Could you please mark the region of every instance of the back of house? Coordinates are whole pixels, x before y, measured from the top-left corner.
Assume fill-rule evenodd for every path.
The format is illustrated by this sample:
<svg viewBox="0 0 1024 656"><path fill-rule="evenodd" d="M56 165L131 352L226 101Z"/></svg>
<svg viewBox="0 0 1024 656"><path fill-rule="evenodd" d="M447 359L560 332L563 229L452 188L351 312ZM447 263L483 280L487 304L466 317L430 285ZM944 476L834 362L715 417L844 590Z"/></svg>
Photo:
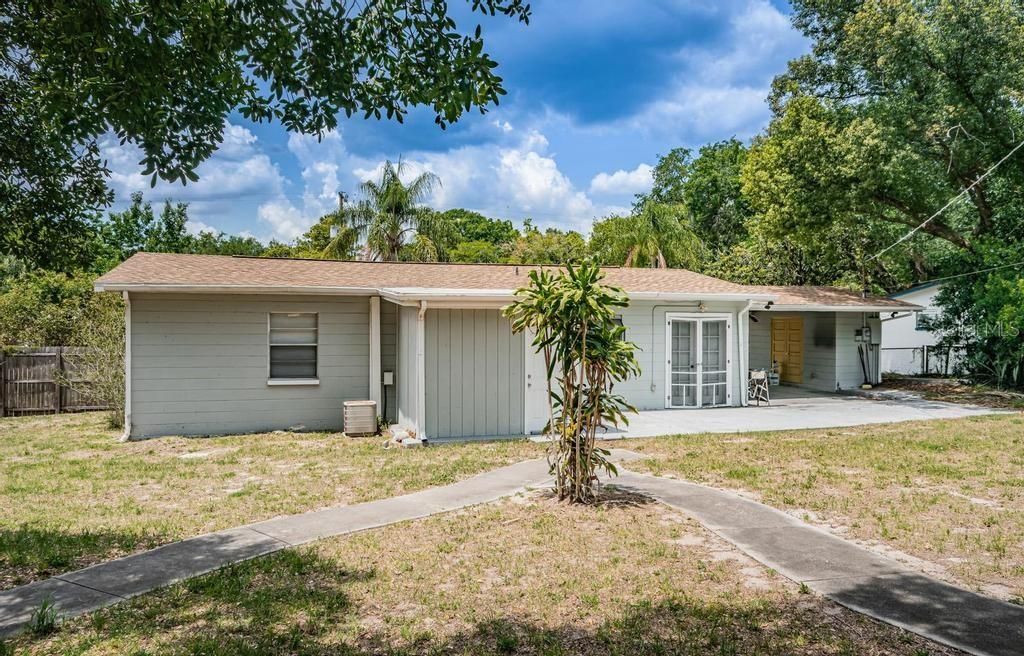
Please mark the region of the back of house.
<svg viewBox="0 0 1024 656"><path fill-rule="evenodd" d="M528 335L513 333L501 310L527 282L533 266L309 260L139 253L98 279L96 290L122 293L126 302L126 432L131 439L167 435L209 435L277 430L343 430L343 402L372 399L382 417L430 439L459 439L524 435L541 431L547 416L545 368ZM685 270L607 267L606 283L623 289L631 301L620 317L628 339L638 345L642 372L616 389L641 410L746 406L748 370L771 369L782 383L827 391L848 389L880 379L881 315L915 310L916 306L897 299L875 298L829 287L748 287Z"/></svg>

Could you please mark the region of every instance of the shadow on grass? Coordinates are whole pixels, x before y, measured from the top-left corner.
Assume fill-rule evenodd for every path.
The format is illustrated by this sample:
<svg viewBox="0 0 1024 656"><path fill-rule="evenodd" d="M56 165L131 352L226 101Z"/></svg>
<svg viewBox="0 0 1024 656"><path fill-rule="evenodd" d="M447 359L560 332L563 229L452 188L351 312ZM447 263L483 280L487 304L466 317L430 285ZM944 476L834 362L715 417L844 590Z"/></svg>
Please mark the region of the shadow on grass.
<svg viewBox="0 0 1024 656"><path fill-rule="evenodd" d="M170 538L156 533L103 531L68 531L51 528L23 525L16 528L0 528L0 589L6 589L49 577L133 552L152 548L168 542Z"/></svg>
<svg viewBox="0 0 1024 656"><path fill-rule="evenodd" d="M373 614L406 612L392 607L356 609L346 589L357 582L374 592L374 570L351 570L310 550L287 550L249 561L66 623L56 635L41 639L24 635L11 643L21 654L79 653L93 648L102 653L162 654L215 656L262 655L329 656L468 654L595 655L630 654L900 654L915 655L953 653L933 647L921 639L848 614L840 618L809 598L774 600L739 597L707 602L682 591L671 598L637 604L602 622L560 617L558 625L550 626L498 611L498 617L481 608L477 620L458 631L442 626L430 632L416 615L403 614L392 623ZM438 591L438 595L459 593Z"/></svg>

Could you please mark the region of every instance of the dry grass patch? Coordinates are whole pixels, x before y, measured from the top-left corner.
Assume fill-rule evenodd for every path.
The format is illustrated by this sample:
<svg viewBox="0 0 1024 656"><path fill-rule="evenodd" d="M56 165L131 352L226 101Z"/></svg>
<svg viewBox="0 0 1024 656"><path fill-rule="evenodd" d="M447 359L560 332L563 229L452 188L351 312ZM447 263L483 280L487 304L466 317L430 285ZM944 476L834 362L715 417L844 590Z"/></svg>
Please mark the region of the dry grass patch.
<svg viewBox="0 0 1024 656"><path fill-rule="evenodd" d="M918 637L872 621L811 594L801 594L795 585L748 559L674 510L636 497L618 496L598 508L570 507L535 493L438 517L397 525L248 562L67 623L55 636L37 640L22 636L14 645L29 654L71 653L108 654L294 654L299 656L337 654L595 654L901 654L917 656L953 653Z"/></svg>
<svg viewBox="0 0 1024 656"><path fill-rule="evenodd" d="M996 596L1012 599L1024 594L1024 415L1011 414L949 420L816 430L748 434L742 441L719 435L691 435L632 442L627 446L651 457L630 465L633 469L680 476L689 480L752 493L766 503L790 511L808 520L826 524L841 534L887 546L932 563L931 573L960 581Z"/></svg>
<svg viewBox="0 0 1024 656"><path fill-rule="evenodd" d="M185 537L281 515L297 513L328 506L374 500L454 481L509 463L541 455L542 449L523 440L441 446L424 449L382 449L377 438L349 439L333 433L278 433L212 438L166 438L121 444L100 413L88 414L0 419L0 588L6 588Z"/></svg>

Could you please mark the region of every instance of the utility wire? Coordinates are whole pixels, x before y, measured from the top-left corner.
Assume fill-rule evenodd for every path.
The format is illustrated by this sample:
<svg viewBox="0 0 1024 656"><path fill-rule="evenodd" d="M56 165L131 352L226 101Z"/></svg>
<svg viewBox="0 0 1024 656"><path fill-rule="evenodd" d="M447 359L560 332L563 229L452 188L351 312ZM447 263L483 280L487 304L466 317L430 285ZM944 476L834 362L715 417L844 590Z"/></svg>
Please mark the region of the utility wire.
<svg viewBox="0 0 1024 656"><path fill-rule="evenodd" d="M959 278L1002 269L1014 267L1024 266L1024 261L1014 263L1001 265L975 271L937 278L926 281L918 284L922 285Z"/></svg>
<svg viewBox="0 0 1024 656"><path fill-rule="evenodd" d="M1008 159L1018 150L1024 146L1024 141L1021 141L1002 158L987 170L967 187L951 199L942 207L916 227L911 230L905 235L887 247L883 249L868 259L868 261L874 260L898 245L909 239L941 214L953 204L986 178L998 167Z"/></svg>

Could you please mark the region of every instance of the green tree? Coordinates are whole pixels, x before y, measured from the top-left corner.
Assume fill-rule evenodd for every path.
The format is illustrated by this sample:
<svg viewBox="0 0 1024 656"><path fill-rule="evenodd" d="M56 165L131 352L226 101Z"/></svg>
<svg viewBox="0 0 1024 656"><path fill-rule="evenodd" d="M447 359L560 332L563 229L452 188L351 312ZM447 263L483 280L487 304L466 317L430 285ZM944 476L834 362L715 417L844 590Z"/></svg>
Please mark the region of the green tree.
<svg viewBox="0 0 1024 656"><path fill-rule="evenodd" d="M920 226L920 234L944 240L958 248L972 249L975 240L991 235L1021 239L1024 229L1019 219L1023 207L1024 158L1011 158L991 177L973 186L981 174L1015 147L1024 131L1020 100L1024 91L1024 7L1011 0L944 0L837 3L824 0L800 0L794 3L794 24L813 41L811 54L791 62L787 73L775 79L771 101L775 116L766 136L756 142L744 170L744 190L757 211L775 214L775 223L790 232L811 233L834 221L893 223L905 230ZM924 221L953 196L970 187L967 199L930 221Z"/></svg>
<svg viewBox="0 0 1024 656"><path fill-rule="evenodd" d="M0 279L0 345L39 346L72 344L76 329L88 310L93 297L92 286L94 276L90 274L71 275L43 270L34 270L15 274L8 278Z"/></svg>
<svg viewBox="0 0 1024 656"><path fill-rule="evenodd" d="M614 215L594 222L588 244L588 252L599 264L607 266L622 266L625 262L628 255L628 243L621 236L635 231L635 217Z"/></svg>
<svg viewBox="0 0 1024 656"><path fill-rule="evenodd" d="M658 161L653 168L652 175L653 180L651 191L645 194L638 194L633 210L637 212L648 202L653 202L658 204L683 205L686 201L686 185L689 178L692 164L692 155L690 149L679 147L671 150L665 156L659 156Z"/></svg>
<svg viewBox="0 0 1024 656"><path fill-rule="evenodd" d="M385 162L379 182L366 181L359 186L364 198L346 213L346 223L366 235L366 242L374 258L386 261L410 260L421 261L445 261L447 257L446 245L454 240L454 227L446 217L421 204L440 181L437 176L429 172L422 173L406 184L400 180L406 166L400 159L397 165L389 161Z"/></svg>
<svg viewBox="0 0 1024 656"><path fill-rule="evenodd" d="M597 471L601 469L613 474L617 471L608 458L609 452L596 446L597 433L605 426L627 424L626 413L636 411L622 396L612 393L613 384L640 373L635 345L624 340L625 328L616 322L616 316L629 302L621 289L602 285L603 274L596 262L585 262L578 266L569 265L566 271L556 276L545 270L529 272L530 284L516 292L516 301L504 311L516 333L531 331L535 336L531 346L545 359L550 418L544 430L555 438L547 456L559 498L578 503L592 502L596 497Z"/></svg>
<svg viewBox="0 0 1024 656"><path fill-rule="evenodd" d="M450 261L462 263L498 263L502 261L502 255L498 247L491 242L480 240L464 241L458 243L449 253Z"/></svg>
<svg viewBox="0 0 1024 656"><path fill-rule="evenodd" d="M736 138L703 146L699 149L698 156L690 165L689 173L683 185L684 202L692 218L694 233L712 253L718 253L742 241L747 233L746 223L753 214L742 193L742 169L748 149Z"/></svg>
<svg viewBox="0 0 1024 656"><path fill-rule="evenodd" d="M610 217L595 223L589 250L601 263L634 267L675 267L698 268L702 260L703 246L690 225L683 204L665 204L647 200L637 208L637 213L628 217Z"/></svg>
<svg viewBox="0 0 1024 656"><path fill-rule="evenodd" d="M351 217L343 212L336 211L323 216L316 222L301 236L297 239L294 247L287 256L315 259L319 258L348 260L354 258L359 240L359 230L351 224Z"/></svg>
<svg viewBox="0 0 1024 656"><path fill-rule="evenodd" d="M219 255L261 256L264 252L265 246L252 236L228 235L222 232L202 231L193 241L191 252L199 254Z"/></svg>
<svg viewBox="0 0 1024 656"><path fill-rule="evenodd" d="M519 234L510 221L489 218L477 212L457 208L442 212L443 216L453 224L459 242L480 241L489 243L496 246L512 242Z"/></svg>
<svg viewBox="0 0 1024 656"><path fill-rule="evenodd" d="M337 127L339 114L402 120L411 106L429 106L441 128L475 107L483 111L505 93L493 59L485 50L480 26L468 33L459 31L446 3L381 0L370 2L285 3L268 0L237 2L186 0L169 4L143 0L41 3L30 0L10 0L0 16L0 117L5 128L0 138L0 253L25 253L33 263L68 267L79 261L91 238L87 217L112 201L105 183L108 172L99 154L98 140L108 134L141 148L144 173L172 181L196 180L195 168L221 144L226 121L234 112L254 122L277 120L289 131L318 134ZM470 9L483 15L501 14L527 23L531 8L521 0L471 0Z"/></svg>
<svg viewBox="0 0 1024 656"><path fill-rule="evenodd" d="M534 227L529 219L525 223L522 233L516 240L507 245L505 259L508 263L519 264L533 264L558 265L581 261L587 255L587 244L585 238L576 231L564 231L554 228L548 228L543 232Z"/></svg>
<svg viewBox="0 0 1024 656"><path fill-rule="evenodd" d="M934 327L940 334L940 346L963 348L962 372L977 382L1024 390L1024 246L1019 242L1012 244L988 239L978 244L974 251L960 254L957 264L961 273L981 272L952 278L943 283L936 300L942 308Z"/></svg>

